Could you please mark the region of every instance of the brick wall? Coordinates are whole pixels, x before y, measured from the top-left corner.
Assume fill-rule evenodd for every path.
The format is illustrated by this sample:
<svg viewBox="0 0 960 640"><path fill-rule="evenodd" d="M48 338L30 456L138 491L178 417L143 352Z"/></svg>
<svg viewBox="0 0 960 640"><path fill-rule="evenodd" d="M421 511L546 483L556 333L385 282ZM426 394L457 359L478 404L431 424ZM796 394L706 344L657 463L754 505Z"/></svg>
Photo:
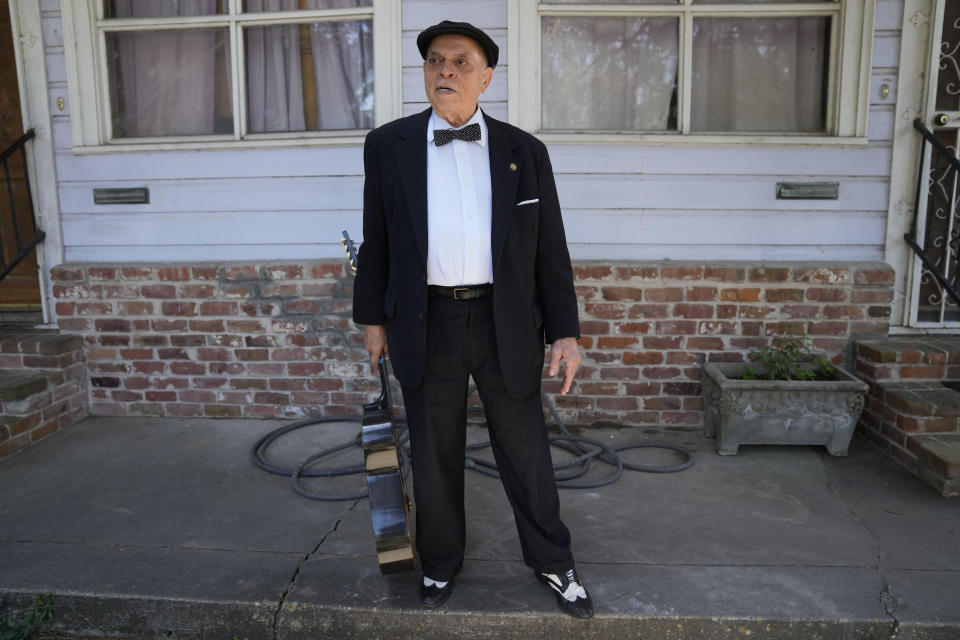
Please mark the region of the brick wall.
<svg viewBox="0 0 960 640"><path fill-rule="evenodd" d="M340 261L319 263L139 264L65 264L52 269L59 326L84 338L89 373L91 414L246 417L359 414L360 403L368 401L379 384L369 376L359 332L350 320L352 279ZM573 393L553 400L569 424L607 423L693 427L701 424L700 365L705 361L740 361L775 334L802 329L836 362L844 361L852 335L887 334L894 271L882 263L732 263L623 262L574 264L580 307L584 359ZM543 387L555 395L560 382L550 379Z"/></svg>
<svg viewBox="0 0 960 640"><path fill-rule="evenodd" d="M927 483L945 497L960 497L960 397L955 390L956 381L960 379L960 337L953 335L901 335L882 340L857 340L856 374L869 385L865 408L860 417L859 428L868 440L893 460Z"/></svg>
<svg viewBox="0 0 960 640"><path fill-rule="evenodd" d="M46 437L73 424L87 415L87 376L80 342L75 337L58 335L55 331L41 332L4 333L0 338L0 459L13 454Z"/></svg>
<svg viewBox="0 0 960 640"><path fill-rule="evenodd" d="M956 392L944 386L942 382L960 380L960 340L955 336L902 336L886 340L858 341L855 373L870 386L859 426L867 439L889 456L917 475L921 475L923 445L929 437L947 433L960 434L960 407Z"/></svg>

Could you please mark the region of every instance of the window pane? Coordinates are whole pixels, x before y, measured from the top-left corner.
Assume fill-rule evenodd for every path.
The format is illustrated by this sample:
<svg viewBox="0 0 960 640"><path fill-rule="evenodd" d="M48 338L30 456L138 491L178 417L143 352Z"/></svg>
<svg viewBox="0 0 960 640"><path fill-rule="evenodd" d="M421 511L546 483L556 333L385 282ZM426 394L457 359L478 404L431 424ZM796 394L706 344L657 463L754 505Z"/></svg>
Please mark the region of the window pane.
<svg viewBox="0 0 960 640"><path fill-rule="evenodd" d="M226 13L227 0L166 0L162 1L152 0L104 0L104 18L135 18L160 17L193 16Z"/></svg>
<svg viewBox="0 0 960 640"><path fill-rule="evenodd" d="M153 136L192 135L233 132L229 79L229 51L227 29L211 29L117 32L106 34L112 124L114 138Z"/></svg>
<svg viewBox="0 0 960 640"><path fill-rule="evenodd" d="M692 0L696 4L747 4L770 3L770 4L777 3L797 3L799 0Z"/></svg>
<svg viewBox="0 0 960 640"><path fill-rule="evenodd" d="M664 131L676 128L676 92L678 49L678 18L542 17L541 49L541 125L543 129Z"/></svg>
<svg viewBox="0 0 960 640"><path fill-rule="evenodd" d="M622 4L626 5L633 4L676 4L678 0L590 0L589 4ZM547 0L546 4L581 4L583 0Z"/></svg>
<svg viewBox="0 0 960 640"><path fill-rule="evenodd" d="M250 132L362 129L372 128L374 123L373 45L371 21L348 21L254 27L244 29L246 63L248 127Z"/></svg>
<svg viewBox="0 0 960 640"><path fill-rule="evenodd" d="M284 11L365 7L372 7L372 0L244 0L243 11L252 13Z"/></svg>
<svg viewBox="0 0 960 640"><path fill-rule="evenodd" d="M694 20L692 100L691 128L696 131L819 132L825 129L830 18L825 17L799 17L795 18L706 18Z"/></svg>

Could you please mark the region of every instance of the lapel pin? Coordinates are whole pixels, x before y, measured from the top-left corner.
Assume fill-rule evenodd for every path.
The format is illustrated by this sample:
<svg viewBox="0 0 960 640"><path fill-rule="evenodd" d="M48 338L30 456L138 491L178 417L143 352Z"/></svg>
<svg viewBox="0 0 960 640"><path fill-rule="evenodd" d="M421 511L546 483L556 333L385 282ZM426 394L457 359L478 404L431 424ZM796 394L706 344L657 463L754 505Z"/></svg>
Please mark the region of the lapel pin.
<svg viewBox="0 0 960 640"><path fill-rule="evenodd" d="M516 171L518 167L516 163L511 162L509 165L509 169L512 171Z"/></svg>

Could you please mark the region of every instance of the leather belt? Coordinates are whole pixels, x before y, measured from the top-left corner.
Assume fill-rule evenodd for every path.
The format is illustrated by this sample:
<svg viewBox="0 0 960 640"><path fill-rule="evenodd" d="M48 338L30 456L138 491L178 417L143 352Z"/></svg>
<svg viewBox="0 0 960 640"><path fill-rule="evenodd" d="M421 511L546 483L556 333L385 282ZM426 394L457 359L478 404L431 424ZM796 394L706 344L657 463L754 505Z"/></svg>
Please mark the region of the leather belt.
<svg viewBox="0 0 960 640"><path fill-rule="evenodd" d="M450 297L456 300L467 300L477 298L488 295L492 292L493 285L488 283L477 285L468 285L452 287L433 285L428 285L428 291L430 295Z"/></svg>

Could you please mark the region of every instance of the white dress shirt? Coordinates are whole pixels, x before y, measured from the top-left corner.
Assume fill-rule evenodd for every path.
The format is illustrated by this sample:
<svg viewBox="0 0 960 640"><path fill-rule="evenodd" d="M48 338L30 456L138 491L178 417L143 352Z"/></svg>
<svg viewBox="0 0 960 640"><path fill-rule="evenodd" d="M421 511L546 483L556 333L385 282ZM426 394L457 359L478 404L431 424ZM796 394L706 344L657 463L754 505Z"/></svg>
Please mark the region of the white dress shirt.
<svg viewBox="0 0 960 640"><path fill-rule="evenodd" d="M428 235L427 284L446 286L493 283L491 244L492 196L487 127L480 108L464 126L474 123L480 124L481 136L479 142L468 142L456 139L440 147L433 143L433 130L454 128L434 111L427 126L427 191Z"/></svg>

